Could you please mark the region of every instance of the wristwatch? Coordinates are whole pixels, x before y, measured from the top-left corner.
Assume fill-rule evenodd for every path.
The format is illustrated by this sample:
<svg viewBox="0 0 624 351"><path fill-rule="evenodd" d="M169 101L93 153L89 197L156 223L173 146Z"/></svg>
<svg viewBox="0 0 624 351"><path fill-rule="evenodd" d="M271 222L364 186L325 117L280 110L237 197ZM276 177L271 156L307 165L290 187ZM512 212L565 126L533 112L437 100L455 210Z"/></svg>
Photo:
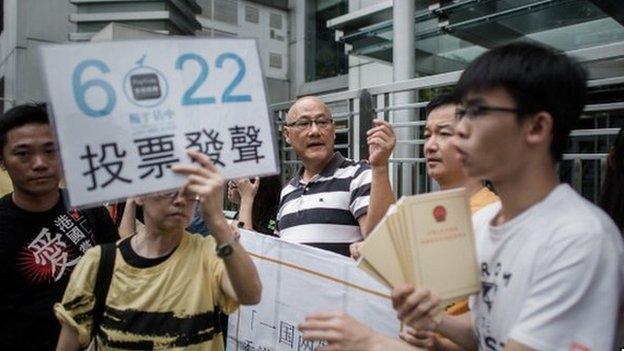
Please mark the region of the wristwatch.
<svg viewBox="0 0 624 351"><path fill-rule="evenodd" d="M216 250L216 254L219 258L223 259L229 257L233 253L234 247L233 249L233 244L239 240L240 236L239 232L237 231L236 231L233 238L230 241L217 245Z"/></svg>

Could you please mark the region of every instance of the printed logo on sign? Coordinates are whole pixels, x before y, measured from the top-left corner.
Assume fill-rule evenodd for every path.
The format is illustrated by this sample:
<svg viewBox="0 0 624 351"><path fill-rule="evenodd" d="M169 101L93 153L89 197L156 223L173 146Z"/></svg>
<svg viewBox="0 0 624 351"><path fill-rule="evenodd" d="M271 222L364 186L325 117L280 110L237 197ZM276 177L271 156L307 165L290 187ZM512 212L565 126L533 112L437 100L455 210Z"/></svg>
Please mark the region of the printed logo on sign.
<svg viewBox="0 0 624 351"><path fill-rule="evenodd" d="M155 107L159 105L166 99L168 92L168 84L163 74L158 70L144 64L146 59L147 55L143 55L136 63L138 66L130 70L125 76L123 85L125 94L129 101L135 105L141 107Z"/></svg>
<svg viewBox="0 0 624 351"><path fill-rule="evenodd" d="M433 215L436 221L437 222L441 222L445 221L447 213L445 207L440 205L441 206L436 206L433 211Z"/></svg>
<svg viewBox="0 0 624 351"><path fill-rule="evenodd" d="M157 99L161 97L161 90L157 74L153 73L145 73L143 74L135 74L130 77L130 81L132 89L133 96L135 100L146 100Z"/></svg>

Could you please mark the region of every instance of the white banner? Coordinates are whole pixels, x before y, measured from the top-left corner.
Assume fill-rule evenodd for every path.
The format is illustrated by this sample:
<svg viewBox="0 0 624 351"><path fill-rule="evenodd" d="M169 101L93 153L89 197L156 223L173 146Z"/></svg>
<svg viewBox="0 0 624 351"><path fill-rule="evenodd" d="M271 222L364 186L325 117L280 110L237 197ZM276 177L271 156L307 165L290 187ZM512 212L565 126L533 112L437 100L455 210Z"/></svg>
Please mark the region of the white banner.
<svg viewBox="0 0 624 351"><path fill-rule="evenodd" d="M256 41L249 39L176 39L168 39L53 45L41 46L40 55L70 200L71 206L85 206L121 198L177 188L185 179L169 170L172 164L190 161L185 152L187 148L198 150L208 155L228 179L279 173L274 126L269 115L263 75L261 70Z"/></svg>
<svg viewBox="0 0 624 351"><path fill-rule="evenodd" d="M241 242L252 257L258 269L263 287L262 299L259 305L251 306L243 306L229 318L227 351L311 351L320 346L318 342L313 343L304 341L296 327L310 313L316 311L344 311L379 332L392 337L398 337L400 325L391 304L390 291L355 266L355 262L351 259L318 249L286 242L267 236L252 232L241 230Z"/></svg>

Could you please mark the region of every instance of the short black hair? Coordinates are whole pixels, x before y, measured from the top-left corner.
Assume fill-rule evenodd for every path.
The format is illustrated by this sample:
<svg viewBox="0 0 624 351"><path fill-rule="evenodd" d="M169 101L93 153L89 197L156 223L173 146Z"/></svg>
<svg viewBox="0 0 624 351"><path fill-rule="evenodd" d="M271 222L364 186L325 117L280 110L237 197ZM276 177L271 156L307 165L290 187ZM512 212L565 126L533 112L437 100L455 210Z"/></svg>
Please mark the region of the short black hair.
<svg viewBox="0 0 624 351"><path fill-rule="evenodd" d="M11 130L30 123L43 124L50 124L49 119L45 103L29 103L16 106L5 112L0 118L0 151L3 149L7 142L6 137ZM1 151L0 153L0 160L1 158Z"/></svg>
<svg viewBox="0 0 624 351"><path fill-rule="evenodd" d="M456 94L463 100L469 92L474 92L497 88L503 88L514 99L519 110L518 119L542 111L550 113L553 118L553 138L550 148L551 154L555 162L559 161L567 144L569 133L579 119L586 103L587 87L587 74L583 67L573 59L546 46L524 42L515 42L495 48L481 55L470 64L463 73L456 87Z"/></svg>
<svg viewBox="0 0 624 351"><path fill-rule="evenodd" d="M449 105L457 105L461 103L461 101L456 94L452 93L443 93L438 95L429 101L425 108L426 114L427 116L434 110L439 107Z"/></svg>

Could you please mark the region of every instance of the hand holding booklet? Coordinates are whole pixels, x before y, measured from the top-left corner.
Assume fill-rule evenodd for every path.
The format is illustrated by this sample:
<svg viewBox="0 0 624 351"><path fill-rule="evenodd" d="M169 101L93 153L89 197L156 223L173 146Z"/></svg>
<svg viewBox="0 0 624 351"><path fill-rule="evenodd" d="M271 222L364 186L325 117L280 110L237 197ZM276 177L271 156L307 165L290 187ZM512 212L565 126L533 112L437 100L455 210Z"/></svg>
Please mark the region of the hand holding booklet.
<svg viewBox="0 0 624 351"><path fill-rule="evenodd" d="M441 307L480 291L480 285L473 228L466 189L461 188L420 195L403 197L389 209L385 216L364 241L358 266L380 282L392 288L402 284L409 283L417 287L428 288L441 299Z"/></svg>

